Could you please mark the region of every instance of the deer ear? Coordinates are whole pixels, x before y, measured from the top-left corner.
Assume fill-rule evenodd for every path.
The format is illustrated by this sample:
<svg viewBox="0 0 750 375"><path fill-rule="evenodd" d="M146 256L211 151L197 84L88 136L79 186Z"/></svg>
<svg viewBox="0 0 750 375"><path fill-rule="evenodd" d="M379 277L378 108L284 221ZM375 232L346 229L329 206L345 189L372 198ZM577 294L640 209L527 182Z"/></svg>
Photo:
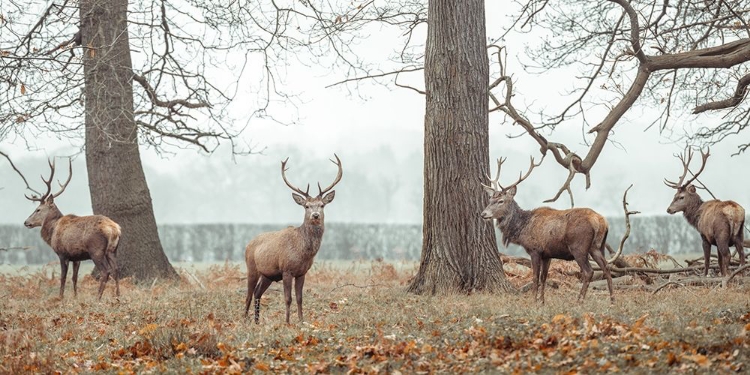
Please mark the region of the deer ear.
<svg viewBox="0 0 750 375"><path fill-rule="evenodd" d="M513 186L504 191L506 194L512 198L513 197L514 197L517 191L516 188L516 186Z"/></svg>
<svg viewBox="0 0 750 375"><path fill-rule="evenodd" d="M488 186L482 185L484 190L488 195L491 198L494 194L496 192L492 187Z"/></svg>
<svg viewBox="0 0 750 375"><path fill-rule="evenodd" d="M692 185L688 185L687 190L690 193L696 193L696 188L695 186L691 184Z"/></svg>
<svg viewBox="0 0 750 375"><path fill-rule="evenodd" d="M46 199L45 203L52 204L54 204L54 197L51 195Z"/></svg>
<svg viewBox="0 0 750 375"><path fill-rule="evenodd" d="M300 195L296 194L297 193L292 193L292 196L295 202L299 205L304 206L306 202L306 199Z"/></svg>
<svg viewBox="0 0 750 375"><path fill-rule="evenodd" d="M335 196L335 190L334 190L325 195L322 199L322 200L324 204L328 204L332 202Z"/></svg>

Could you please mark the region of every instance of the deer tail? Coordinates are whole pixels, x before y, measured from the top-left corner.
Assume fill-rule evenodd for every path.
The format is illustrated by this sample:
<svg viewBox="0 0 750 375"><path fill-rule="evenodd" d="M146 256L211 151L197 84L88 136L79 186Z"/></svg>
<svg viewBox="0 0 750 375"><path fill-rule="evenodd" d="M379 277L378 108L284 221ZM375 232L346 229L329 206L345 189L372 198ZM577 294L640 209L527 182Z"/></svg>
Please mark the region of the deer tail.
<svg viewBox="0 0 750 375"><path fill-rule="evenodd" d="M603 255L605 252L606 240L608 233L608 228L605 228L601 233L597 233L595 245L602 253Z"/></svg>
<svg viewBox="0 0 750 375"><path fill-rule="evenodd" d="M113 221L106 225L102 228L107 237L108 242L107 247L107 252L115 252L118 247L121 234L121 229L119 225Z"/></svg>
<svg viewBox="0 0 750 375"><path fill-rule="evenodd" d="M596 220L592 220L593 227L595 232L592 245L597 249L598 249L604 254L606 244L606 240L608 233L608 226L605 220L598 220L594 219Z"/></svg>
<svg viewBox="0 0 750 375"><path fill-rule="evenodd" d="M744 226L745 220L745 215L744 210L740 206L739 209L735 209L731 211L731 214L729 220L730 228L730 232L732 236L738 236L741 232Z"/></svg>

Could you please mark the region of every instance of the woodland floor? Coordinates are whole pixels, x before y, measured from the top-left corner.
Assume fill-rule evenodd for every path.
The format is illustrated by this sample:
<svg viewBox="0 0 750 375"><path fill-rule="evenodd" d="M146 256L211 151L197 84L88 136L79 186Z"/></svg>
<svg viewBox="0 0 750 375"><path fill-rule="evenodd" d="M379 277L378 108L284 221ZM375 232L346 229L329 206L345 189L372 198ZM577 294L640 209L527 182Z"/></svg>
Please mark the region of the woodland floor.
<svg viewBox="0 0 750 375"><path fill-rule="evenodd" d="M530 293L510 295L418 296L403 292L415 269L414 264L377 262L317 263L308 275L305 287L305 323L298 322L293 302L292 325L284 324L284 308L280 282L273 285L262 299L261 322L257 325L242 316L245 288L244 265L232 263L200 268L181 268L182 282L178 284L135 285L122 279L120 300L115 298L111 280L100 303L95 298L97 282L84 272L76 300L69 281L64 301L57 298L59 266L55 264L36 269L3 269L0 278L0 373L228 373L251 372L333 373L451 373L474 372L503 373L590 373L613 372L642 373L714 373L749 372L750 359L750 284L732 283L728 288L700 286L665 288L656 294L639 290L616 291L616 304L610 305L606 292L591 289L584 304L574 303L580 284L562 271L576 265L554 260L550 276L560 287L548 288L546 305L535 304ZM530 282L528 269L508 266L510 281L519 287Z"/></svg>

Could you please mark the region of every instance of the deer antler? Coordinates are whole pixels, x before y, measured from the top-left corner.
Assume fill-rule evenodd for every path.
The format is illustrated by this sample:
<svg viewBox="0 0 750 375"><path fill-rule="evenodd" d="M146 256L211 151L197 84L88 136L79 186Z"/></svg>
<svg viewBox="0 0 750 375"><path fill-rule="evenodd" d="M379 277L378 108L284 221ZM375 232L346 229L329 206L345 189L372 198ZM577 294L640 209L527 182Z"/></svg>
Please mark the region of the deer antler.
<svg viewBox="0 0 750 375"><path fill-rule="evenodd" d="M673 182L665 179L664 181L665 185L675 189L683 188L687 186L697 179L697 177L701 174L705 167L707 159L710 155L710 148L704 153L701 149L702 164L698 172L694 174L687 182L683 183L686 177L689 172L689 165L691 161L693 156L693 152L691 148L687 147L684 153L677 156L680 160L683 165L684 170L683 173L677 182Z"/></svg>
<svg viewBox="0 0 750 375"><path fill-rule="evenodd" d="M281 164L281 171L282 177L287 186L294 191L307 198L309 198L309 184L308 184L307 189L308 190L304 192L300 189L291 184L287 179L285 175L286 169L287 171L286 164L288 160L288 156Z"/></svg>
<svg viewBox="0 0 750 375"><path fill-rule="evenodd" d="M702 163L700 168L697 173L693 174L693 177L688 180L683 186L685 186L689 185L694 181L696 180L698 176L702 173L706 165L707 159L710 155L710 147L705 153L701 150Z"/></svg>
<svg viewBox="0 0 750 375"><path fill-rule="evenodd" d="M58 184L59 184L61 188L57 193L53 194L52 193L52 198L55 198L62 194L65 190L72 178L72 161L69 157L69 175L65 183L61 185L58 179ZM54 170L54 163L53 161L52 167Z"/></svg>
<svg viewBox="0 0 750 375"><path fill-rule="evenodd" d="M530 157L530 166L528 170L525 175L520 172L518 181L504 188L498 184L501 188L501 189L506 190L512 187L516 186L527 178L528 178L532 170L543 162L544 158L544 154L537 165L536 163L535 165L533 156Z"/></svg>
<svg viewBox="0 0 750 375"><path fill-rule="evenodd" d="M496 191L500 190L502 188L499 184L499 179L502 165L506 159L507 158L497 158L497 162L498 166L496 174L495 179L492 179L489 175L485 176L490 180L491 183L490 186L482 184L481 185L487 188L489 188Z"/></svg>
<svg viewBox="0 0 750 375"><path fill-rule="evenodd" d="M319 197L322 197L324 193L328 192L329 191L338 183L339 183L342 177L343 173L342 165L340 160L338 156L334 153L334 155L336 159L336 161L328 159L338 167L338 172L336 177L332 184L327 187L328 188L322 189L321 188L319 181L318 183L319 192Z"/></svg>
<svg viewBox="0 0 750 375"><path fill-rule="evenodd" d="M51 170L50 175L48 179L44 179L44 177L40 176L42 180L45 184L47 188L46 192L39 197L25 195L26 198L32 201L44 202L49 197L55 198L62 194L71 180L72 176L72 161L73 160L69 159L69 176L64 184L60 184L58 180L58 183L62 189L58 192L51 195L51 184L53 180L55 173L55 163L54 159L48 159L48 164Z"/></svg>

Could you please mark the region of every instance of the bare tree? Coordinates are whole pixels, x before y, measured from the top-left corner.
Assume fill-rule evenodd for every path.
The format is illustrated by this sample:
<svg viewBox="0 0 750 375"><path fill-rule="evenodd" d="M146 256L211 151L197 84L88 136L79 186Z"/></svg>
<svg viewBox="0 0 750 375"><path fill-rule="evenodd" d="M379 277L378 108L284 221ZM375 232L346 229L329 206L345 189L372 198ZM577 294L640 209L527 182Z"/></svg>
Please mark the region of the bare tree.
<svg viewBox="0 0 750 375"><path fill-rule="evenodd" d="M724 119L716 126L702 124L695 132L687 128L681 131L688 140L715 143L744 129L750 117L750 107L743 100L750 78L746 75L744 62L750 61L750 32L746 20L750 10L750 1L728 1L710 2L693 0L676 2L634 1L617 0L585 2L531 0L520 3L521 10L512 27L503 37L510 38L515 30L526 32L533 30L546 37L541 44L530 46L526 70L553 75L556 69L573 65L587 72L582 78L571 78L571 101L560 110L551 113L531 108L524 110L516 108L511 100L515 92L511 75L507 71L506 53L502 47L495 47L496 78L491 85L498 96L490 95L495 107L490 111L500 111L538 142L542 153L552 152L557 162L569 171L569 176L551 202L566 191L570 192L570 183L577 173L586 176L586 187L590 185L589 175L606 144L610 142L614 127L635 104L655 106L660 111L650 126L658 126L660 130L673 129L676 122L706 120L692 115L720 109ZM585 154L580 155L563 144L548 140L541 133L553 131L558 125L581 123L589 146ZM608 107L601 117L590 113L594 107ZM534 124L523 112L533 113L542 120ZM746 143L740 147L740 152L748 148ZM714 101L707 98L728 98Z"/></svg>
<svg viewBox="0 0 750 375"><path fill-rule="evenodd" d="M458 2L451 0L429 0L430 17L425 54L425 76L426 90L423 244L419 271L409 287L409 291L421 293L511 290L512 286L505 278L497 248L494 230L479 214L487 203L480 184L489 169L488 84L489 72L485 42L484 2L480 0L469 0Z"/></svg>
<svg viewBox="0 0 750 375"><path fill-rule="evenodd" d="M687 129L685 136L693 141L717 142L747 127L750 109L743 101L748 83L744 65L750 58L750 30L745 19L750 9L750 1L713 2L698 1L668 2L609 0L583 3L567 1L529 0L520 3L520 12L513 18L514 22L504 35L488 36L487 50L492 60L488 96L493 105L488 111L502 113L538 143L542 154L552 153L554 160L568 171L568 177L550 201L554 201L567 191L573 204L570 182L578 175L583 174L589 187L591 170L608 143L617 141L611 137L614 128L633 105L651 105L662 110L652 123L662 130L670 129L677 120L700 119L686 113L725 110L724 122L717 126L703 126L693 133ZM571 77L572 101L557 112L549 113L533 108L517 108L512 101L516 92L512 75L508 71L507 52L502 40L513 37L513 31L527 32L531 30L538 32L543 42L530 46L526 67L531 72L554 74L555 69L573 65L589 72L582 78ZM363 75L347 78L339 83L359 82L364 79L389 80L391 84L427 95L425 155L425 241L419 279L430 262L453 262L470 270L471 260L461 256L458 262L451 257L430 257L430 237L447 227L431 226L428 217L441 209L428 203L448 198L447 188L442 193L430 191L430 143L430 122L433 115L448 123L451 115L432 113L430 87L446 77L437 77L425 72L425 90L406 85L400 78L407 74L430 68L421 54L397 53L393 71L368 71ZM579 154L573 148L552 139L555 127L572 123L582 124L588 149ZM449 55L450 39L442 39L430 45L428 32L427 57L433 48ZM475 12L465 22L472 25L485 22L482 14ZM461 64L450 61L456 72L450 83L466 77L458 74ZM430 7L430 27L442 14ZM486 57L473 55L471 64L486 64ZM404 51L419 50L409 37ZM467 217L463 211L450 222L465 221ZM525 113L536 114L540 121L534 124ZM458 137L448 125L445 130L446 136ZM462 18L467 9L461 9L452 14ZM712 102L705 98L728 98ZM472 96L463 96L464 101L473 100ZM415 21L410 32L421 23ZM442 151L455 154L456 149ZM414 19L427 18L421 14Z"/></svg>
<svg viewBox="0 0 750 375"><path fill-rule="evenodd" d="M7 0L0 11L0 80L5 86L0 92L0 139L23 139L33 148L37 136L48 134L68 138L71 143L85 147L93 212L107 215L122 224L123 234L120 249L120 275L144 279L176 276L164 254L158 237L150 196L141 164L139 145L154 147L158 152L171 152L170 147L194 146L208 154L224 141L236 154L251 151L239 136L250 118L269 117L277 101L293 105L294 101L279 89L287 59L307 55L306 63L318 63L329 50L348 52L346 40L329 35L330 28L321 28L318 19L326 18L311 3L269 1L223 4L200 0L178 1L129 1ZM229 112L233 99L245 93L254 94L240 107L252 110ZM252 71L252 80L245 76L245 71ZM339 64L341 59L333 58L330 63ZM289 116L278 121L294 120Z"/></svg>

